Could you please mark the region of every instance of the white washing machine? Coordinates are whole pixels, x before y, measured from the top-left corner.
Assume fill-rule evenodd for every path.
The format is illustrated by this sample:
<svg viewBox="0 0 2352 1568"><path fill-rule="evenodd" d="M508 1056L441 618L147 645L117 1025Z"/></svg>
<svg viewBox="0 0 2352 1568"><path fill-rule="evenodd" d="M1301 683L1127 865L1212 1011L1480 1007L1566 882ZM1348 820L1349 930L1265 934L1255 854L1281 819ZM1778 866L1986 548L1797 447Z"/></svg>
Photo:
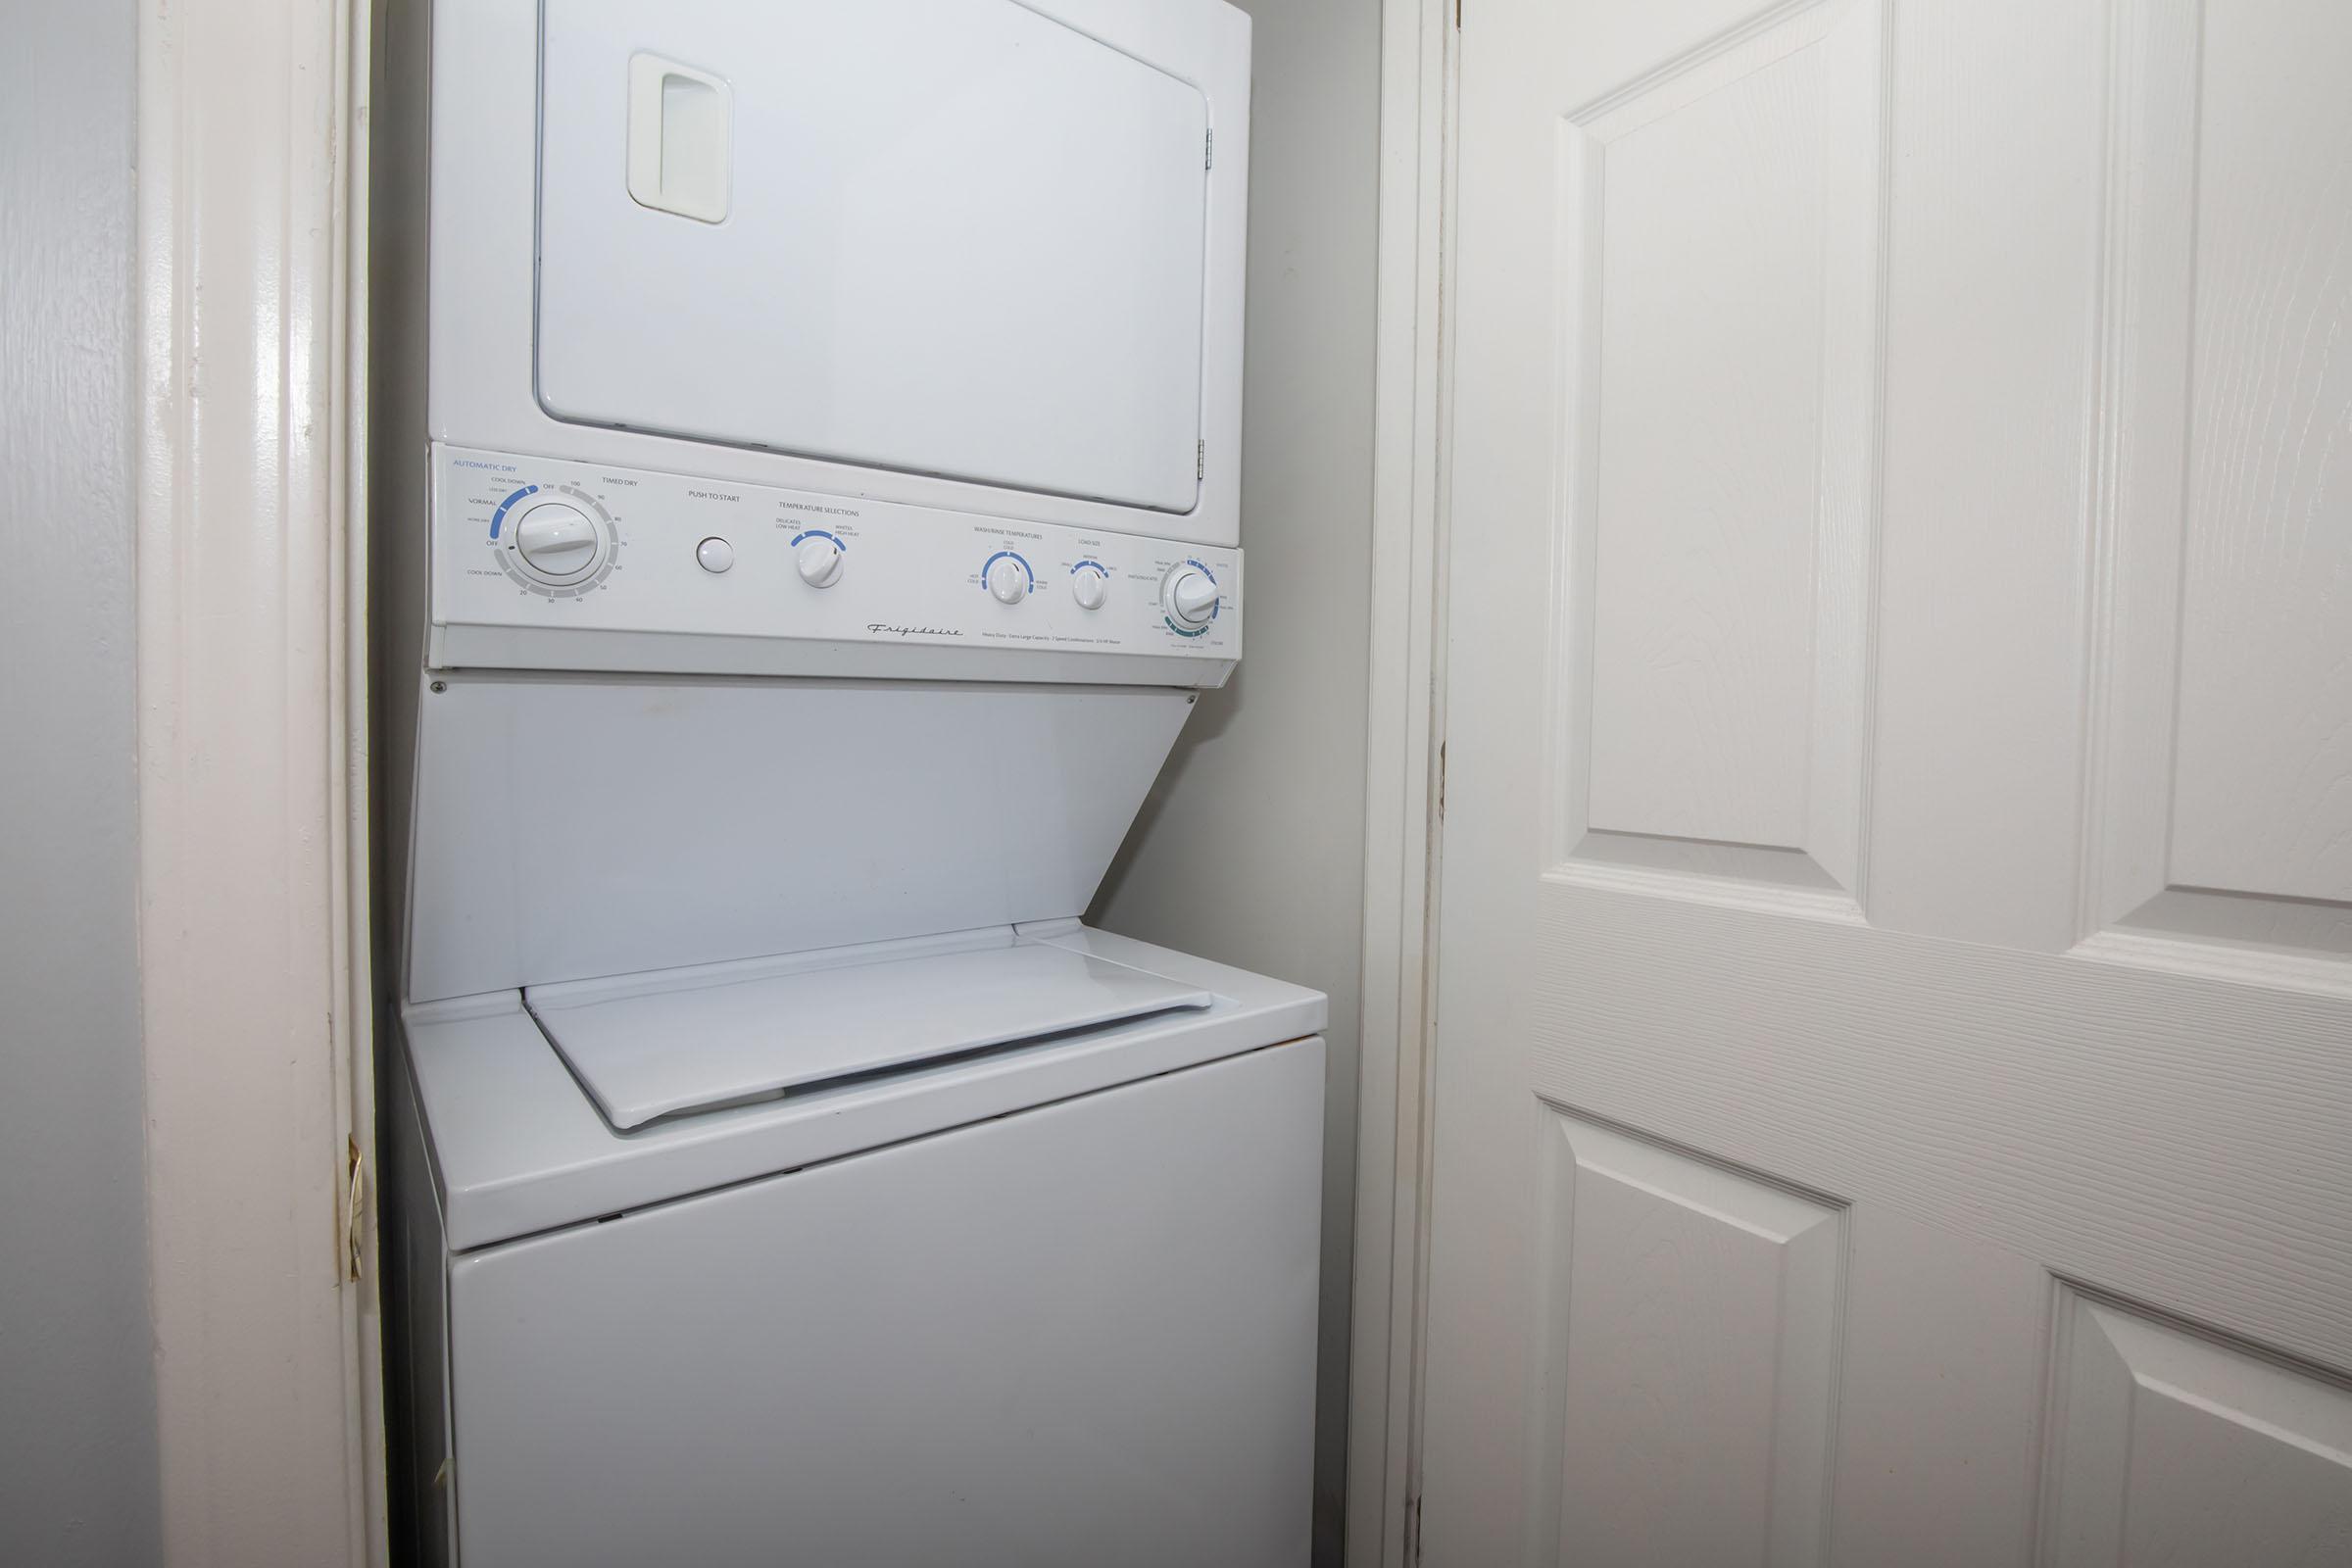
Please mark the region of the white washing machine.
<svg viewBox="0 0 2352 1568"><path fill-rule="evenodd" d="M496 995L409 1009L409 1078L397 1102L419 1454L450 1466L430 1490L454 1514L456 1558L467 1564L1268 1565L1305 1561L1312 1419L1323 999L1316 994L1064 922ZM779 1079L833 1073L781 1095Z"/></svg>
<svg viewBox="0 0 2352 1568"><path fill-rule="evenodd" d="M397 1L380 8L373 102L374 502L387 953L385 1288L397 1549L418 1562L517 1565L1299 1565L1307 1557L1325 1000L1314 992L1084 928L1082 914L1200 690L1224 683L1243 647L1237 474L1250 30L1221 0Z"/></svg>

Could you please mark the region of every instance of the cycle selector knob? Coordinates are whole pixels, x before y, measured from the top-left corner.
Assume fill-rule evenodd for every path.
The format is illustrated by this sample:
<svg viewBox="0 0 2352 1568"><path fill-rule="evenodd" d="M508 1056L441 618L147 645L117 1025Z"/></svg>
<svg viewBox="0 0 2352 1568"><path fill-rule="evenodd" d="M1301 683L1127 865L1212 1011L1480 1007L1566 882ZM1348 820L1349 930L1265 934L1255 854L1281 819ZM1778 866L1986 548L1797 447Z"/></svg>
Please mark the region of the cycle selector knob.
<svg viewBox="0 0 2352 1568"><path fill-rule="evenodd" d="M1171 573L1162 588L1163 608L1169 618L1185 628L1203 628L1215 617L1220 596L1218 586L1206 571L1197 566L1188 565Z"/></svg>
<svg viewBox="0 0 2352 1568"><path fill-rule="evenodd" d="M829 537L811 535L801 542L795 551L795 567L800 578L809 586L820 589L828 588L840 580L844 568L845 555L839 542Z"/></svg>
<svg viewBox="0 0 2352 1568"><path fill-rule="evenodd" d="M515 523L514 535L514 552L531 574L549 583L565 583L590 572L604 551L605 541L596 523L579 508L561 502L546 502L529 509Z"/></svg>
<svg viewBox="0 0 2352 1568"><path fill-rule="evenodd" d="M987 565L984 576L988 591L1000 602L1008 606L1020 603L1027 595L1032 584L1027 567L1016 558L1008 555L1000 555Z"/></svg>

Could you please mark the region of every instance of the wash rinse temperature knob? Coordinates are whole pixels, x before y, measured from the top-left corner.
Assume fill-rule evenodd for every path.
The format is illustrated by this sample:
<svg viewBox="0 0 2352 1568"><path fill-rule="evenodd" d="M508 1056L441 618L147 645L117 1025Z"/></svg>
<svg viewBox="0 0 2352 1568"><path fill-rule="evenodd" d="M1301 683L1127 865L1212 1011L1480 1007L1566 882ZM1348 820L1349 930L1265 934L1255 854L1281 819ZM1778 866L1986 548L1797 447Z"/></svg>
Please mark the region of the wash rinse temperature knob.
<svg viewBox="0 0 2352 1568"><path fill-rule="evenodd" d="M1025 564L1016 556L1006 553L996 556L987 565L984 575L988 592L1001 603L1009 606L1018 604L1026 597L1032 584L1030 573Z"/></svg>

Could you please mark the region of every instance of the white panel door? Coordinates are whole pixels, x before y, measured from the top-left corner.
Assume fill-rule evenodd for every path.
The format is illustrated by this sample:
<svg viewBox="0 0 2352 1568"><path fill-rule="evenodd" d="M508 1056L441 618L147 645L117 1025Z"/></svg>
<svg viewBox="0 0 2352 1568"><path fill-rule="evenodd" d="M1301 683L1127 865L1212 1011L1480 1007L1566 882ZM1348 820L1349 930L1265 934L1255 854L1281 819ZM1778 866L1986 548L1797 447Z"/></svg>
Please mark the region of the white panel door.
<svg viewBox="0 0 2352 1568"><path fill-rule="evenodd" d="M1471 0L1458 38L1446 777L1419 1526L1424 1561L1444 1565L2340 1565L2352 1563L2352 6L2328 0Z"/></svg>

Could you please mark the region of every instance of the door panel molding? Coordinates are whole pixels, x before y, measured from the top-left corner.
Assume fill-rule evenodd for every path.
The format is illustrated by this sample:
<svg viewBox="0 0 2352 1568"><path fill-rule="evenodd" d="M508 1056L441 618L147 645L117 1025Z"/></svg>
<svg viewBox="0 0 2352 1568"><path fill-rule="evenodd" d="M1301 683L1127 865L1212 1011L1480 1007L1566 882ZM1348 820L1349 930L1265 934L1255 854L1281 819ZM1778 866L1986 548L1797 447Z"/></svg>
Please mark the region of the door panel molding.
<svg viewBox="0 0 2352 1568"><path fill-rule="evenodd" d="M1559 119L1555 223L1563 263L1553 314L1560 324L1553 625L1549 876L1676 896L1692 876L1724 883L1712 895L1849 919L1857 913L1864 865L1884 312L1886 29L1880 0L1783 5L1608 91ZM1737 380L1705 373L1728 358L1746 369Z"/></svg>
<svg viewBox="0 0 2352 1568"><path fill-rule="evenodd" d="M2339 274L2352 239L2352 181L2323 159L2296 162L2294 136L2352 134L2352 115L2321 62L2352 48L2352 23L2339 8L2309 8L2294 26L2258 34L2246 9L2126 0L2111 39L2106 224L2091 504L2090 704L2081 928L2089 955L2352 996L2352 732L2337 716L2352 700L2352 620L2329 596L2352 572L2352 540L2320 523L2321 494L2352 403L2352 370L2300 347L2315 324L2352 312L2352 280ZM2330 671L2300 686L2295 671Z"/></svg>
<svg viewBox="0 0 2352 1568"><path fill-rule="evenodd" d="M1541 1103L1544 1145L1535 1245L1538 1333L1533 1541L1553 1543L1561 1560L1747 1562L1789 1568L1822 1562L1829 1536L1846 1247L1845 1204L1636 1136L1562 1106Z"/></svg>
<svg viewBox="0 0 2352 1568"><path fill-rule="evenodd" d="M2295 1565L2340 1562L2352 1555L2352 1389L2331 1376L2061 1282L2056 1292L2038 1563L2047 1568L2108 1568L2153 1560Z"/></svg>

